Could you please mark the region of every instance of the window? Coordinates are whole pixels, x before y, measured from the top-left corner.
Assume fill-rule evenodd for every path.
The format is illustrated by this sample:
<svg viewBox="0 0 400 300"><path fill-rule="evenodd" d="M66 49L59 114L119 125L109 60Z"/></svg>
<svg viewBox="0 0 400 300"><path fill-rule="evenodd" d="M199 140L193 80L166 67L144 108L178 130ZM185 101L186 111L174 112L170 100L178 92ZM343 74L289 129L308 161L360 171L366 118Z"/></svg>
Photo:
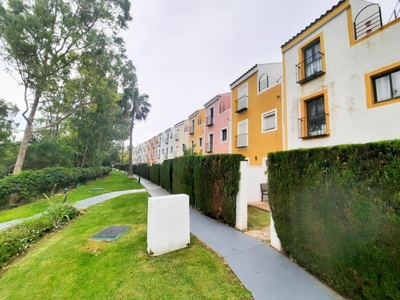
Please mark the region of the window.
<svg viewBox="0 0 400 300"><path fill-rule="evenodd" d="M303 49L304 65L305 73L305 77L308 78L316 75L322 72L322 56L320 50L320 42L318 39L318 41L307 47Z"/></svg>
<svg viewBox="0 0 400 300"><path fill-rule="evenodd" d="M274 110L262 114L262 132L264 133L270 131L275 130L277 126L276 121L276 110Z"/></svg>
<svg viewBox="0 0 400 300"><path fill-rule="evenodd" d="M199 140L199 147L202 147L202 137L200 137Z"/></svg>
<svg viewBox="0 0 400 300"><path fill-rule="evenodd" d="M225 110L225 104L222 100L219 105L219 112L220 114L224 112Z"/></svg>
<svg viewBox="0 0 400 300"><path fill-rule="evenodd" d="M192 140L191 143L191 147L193 150L194 146L194 140Z"/></svg>
<svg viewBox="0 0 400 300"><path fill-rule="evenodd" d="M269 78L267 74L265 73L263 73L260 77L258 83L258 92L262 92L263 91L269 87Z"/></svg>
<svg viewBox="0 0 400 300"><path fill-rule="evenodd" d="M237 148L244 148L248 146L248 124L247 120L245 120L238 123L238 127L237 144Z"/></svg>
<svg viewBox="0 0 400 300"><path fill-rule="evenodd" d="M238 98L236 101L237 109L236 107L236 112L238 113L247 109L248 107L248 85L247 83L242 86L238 88Z"/></svg>
<svg viewBox="0 0 400 300"><path fill-rule="evenodd" d="M307 132L307 136L309 137L325 135L327 131L326 130L326 119L325 108L324 97L319 97L306 102L307 118L306 116Z"/></svg>
<svg viewBox="0 0 400 300"><path fill-rule="evenodd" d="M222 129L221 132L221 140L222 142L227 141L227 129Z"/></svg>
<svg viewBox="0 0 400 300"><path fill-rule="evenodd" d="M396 70L392 72L385 75L373 78L373 85L374 89L375 103L377 103L388 100L400 97L400 70Z"/></svg>
<svg viewBox="0 0 400 300"><path fill-rule="evenodd" d="M201 123L201 117L199 115L198 120L198 125L202 124Z"/></svg>
<svg viewBox="0 0 400 300"><path fill-rule="evenodd" d="M170 152L171 154L173 151L173 147L171 147Z"/></svg>

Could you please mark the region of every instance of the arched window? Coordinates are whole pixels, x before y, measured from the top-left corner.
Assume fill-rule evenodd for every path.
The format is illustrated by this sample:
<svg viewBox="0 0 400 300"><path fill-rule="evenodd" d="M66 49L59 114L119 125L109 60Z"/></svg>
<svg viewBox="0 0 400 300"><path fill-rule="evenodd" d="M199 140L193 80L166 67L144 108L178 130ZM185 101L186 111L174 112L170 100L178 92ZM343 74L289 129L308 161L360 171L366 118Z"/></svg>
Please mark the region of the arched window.
<svg viewBox="0 0 400 300"><path fill-rule="evenodd" d="M267 74L265 73L264 73L260 76L259 81L259 92L260 92L268 88L269 86L269 78Z"/></svg>
<svg viewBox="0 0 400 300"><path fill-rule="evenodd" d="M219 105L219 113L221 113L225 111L225 104L222 100Z"/></svg>

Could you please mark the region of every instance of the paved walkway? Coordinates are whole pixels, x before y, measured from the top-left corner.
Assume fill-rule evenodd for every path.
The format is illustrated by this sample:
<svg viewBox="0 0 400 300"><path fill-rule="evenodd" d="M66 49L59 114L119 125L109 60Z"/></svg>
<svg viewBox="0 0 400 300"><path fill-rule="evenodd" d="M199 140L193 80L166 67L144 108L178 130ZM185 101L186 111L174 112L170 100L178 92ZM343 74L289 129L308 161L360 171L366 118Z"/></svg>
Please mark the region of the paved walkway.
<svg viewBox="0 0 400 300"><path fill-rule="evenodd" d="M88 207L105 201L122 195L129 194L133 193L146 192L146 189L137 189L135 190L131 190L112 192L96 196L83 200L79 201L74 204L75 207L79 209L79 208ZM16 219L11 221L0 223L0 230L19 223L27 219L29 219L37 217L41 215L42 214L38 214L31 217L27 218Z"/></svg>
<svg viewBox="0 0 400 300"><path fill-rule="evenodd" d="M252 294L255 299L309 300L340 299L344 299L330 289L285 256L268 245L233 228L218 222L199 213L191 208L190 213L190 227L191 233L223 257L229 266L243 284ZM169 195L169 193L147 180L141 178L141 183L149 192L153 196Z"/></svg>

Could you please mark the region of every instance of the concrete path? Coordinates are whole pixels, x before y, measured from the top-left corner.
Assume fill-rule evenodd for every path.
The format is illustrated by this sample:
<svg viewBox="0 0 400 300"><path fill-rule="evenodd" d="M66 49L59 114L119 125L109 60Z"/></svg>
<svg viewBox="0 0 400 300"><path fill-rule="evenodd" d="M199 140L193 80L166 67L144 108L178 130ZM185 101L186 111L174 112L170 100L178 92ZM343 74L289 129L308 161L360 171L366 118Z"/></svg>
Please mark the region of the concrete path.
<svg viewBox="0 0 400 300"><path fill-rule="evenodd" d="M330 289L285 256L268 245L233 228L218 222L199 213L191 208L190 213L190 230L195 236L224 258L229 266L243 284L252 294L255 299L309 300L340 299L344 299ZM142 178L141 183L149 192L153 196L169 195L169 193L149 181Z"/></svg>
<svg viewBox="0 0 400 300"><path fill-rule="evenodd" d="M144 189L138 189L134 190L131 190L112 192L96 196L83 200L77 202L73 205L78 209L91 206L122 195L136 193L145 192L148 190ZM26 218L16 219L11 221L0 223L0 230L19 223L25 220L37 217L38 217L42 214L38 214L31 217Z"/></svg>

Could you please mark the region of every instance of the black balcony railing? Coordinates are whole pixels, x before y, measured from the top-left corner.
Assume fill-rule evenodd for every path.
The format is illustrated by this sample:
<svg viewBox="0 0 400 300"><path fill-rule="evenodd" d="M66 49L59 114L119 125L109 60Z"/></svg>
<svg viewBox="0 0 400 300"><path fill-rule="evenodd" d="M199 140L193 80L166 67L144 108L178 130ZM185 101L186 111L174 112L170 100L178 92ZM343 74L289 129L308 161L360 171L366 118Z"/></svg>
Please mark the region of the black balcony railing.
<svg viewBox="0 0 400 300"><path fill-rule="evenodd" d="M211 116L207 116L206 119L206 126L210 126L213 125L213 121L214 117L210 115Z"/></svg>
<svg viewBox="0 0 400 300"><path fill-rule="evenodd" d="M242 111L247 110L248 106L248 96L243 96L236 100L236 113L238 113Z"/></svg>
<svg viewBox="0 0 400 300"><path fill-rule="evenodd" d="M354 28L355 40L359 39L369 34L376 29L382 27L382 23L381 10L378 4L373 3L364 7L357 15L353 24ZM369 16L365 17L365 15L367 12ZM360 16L361 20L358 20Z"/></svg>
<svg viewBox="0 0 400 300"><path fill-rule="evenodd" d="M396 18L400 17L400 0L398 0L389 19L389 23L390 22L393 20L398 19Z"/></svg>
<svg viewBox="0 0 400 300"><path fill-rule="evenodd" d="M236 136L236 147L239 148L243 148L248 147L248 134L246 133L242 134L240 134Z"/></svg>
<svg viewBox="0 0 400 300"><path fill-rule="evenodd" d="M208 142L210 143L206 143L205 147L206 145L206 152L209 153L213 152L213 142Z"/></svg>
<svg viewBox="0 0 400 300"><path fill-rule="evenodd" d="M296 81L300 84L312 79L325 73L323 69L322 58L324 54L320 52L318 52L313 55L307 58L302 62L296 65Z"/></svg>
<svg viewBox="0 0 400 300"><path fill-rule="evenodd" d="M299 124L298 129L298 137L301 138L308 138L328 135L327 126L327 118L328 114L324 113L323 113L312 116L301 118L298 119Z"/></svg>
<svg viewBox="0 0 400 300"><path fill-rule="evenodd" d="M192 135L194 134L194 126L190 126L189 129L189 134Z"/></svg>

